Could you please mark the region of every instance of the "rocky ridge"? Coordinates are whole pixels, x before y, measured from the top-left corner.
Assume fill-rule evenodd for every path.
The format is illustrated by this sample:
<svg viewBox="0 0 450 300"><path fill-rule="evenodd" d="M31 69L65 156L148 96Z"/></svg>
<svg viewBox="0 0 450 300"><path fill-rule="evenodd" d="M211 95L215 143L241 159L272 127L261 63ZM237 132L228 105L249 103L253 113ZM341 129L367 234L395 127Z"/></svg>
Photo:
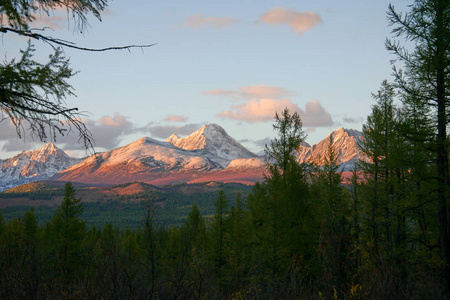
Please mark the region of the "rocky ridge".
<svg viewBox="0 0 450 300"><path fill-rule="evenodd" d="M38 149L33 151L23 151L11 158L7 159L0 159L0 191L6 190L15 186L39 180L44 180L49 178L55 174L75 164L79 163L81 159L71 157L52 143L49 143Z"/></svg>
<svg viewBox="0 0 450 300"><path fill-rule="evenodd" d="M187 137L180 137L173 135L164 141L159 141L148 137L144 137L122 147L105 152L95 154L83 160L70 157L51 143L35 151L24 151L12 158L5 160L0 160L0 188L4 189L28 182L47 179L95 184L113 184L137 181L157 185L161 185L185 182L191 183L209 181L236 182L251 184L262 179L266 159L249 151L233 138L229 136L223 128L215 124L207 124ZM358 159L364 159L358 145L362 139L362 133L356 130L340 128L312 147L304 142L297 153L298 162L318 162L325 157L330 141L330 137L337 152L340 165L340 171L352 171Z"/></svg>

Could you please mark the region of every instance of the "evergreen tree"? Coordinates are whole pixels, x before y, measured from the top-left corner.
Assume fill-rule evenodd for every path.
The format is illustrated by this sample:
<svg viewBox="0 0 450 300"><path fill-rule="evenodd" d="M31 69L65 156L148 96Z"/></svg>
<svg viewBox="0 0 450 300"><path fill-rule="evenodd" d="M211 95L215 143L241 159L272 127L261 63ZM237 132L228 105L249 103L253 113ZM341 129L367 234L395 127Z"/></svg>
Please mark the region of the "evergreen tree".
<svg viewBox="0 0 450 300"><path fill-rule="evenodd" d="M47 242L52 244L52 254L55 260L54 265L60 275L54 279L61 280L63 284L77 277L76 271L81 265L82 257L81 248L81 244L85 231L85 222L79 219L83 211L83 206L80 198L75 197L76 193L72 184L68 181L65 186L64 199L53 215L46 228Z"/></svg>
<svg viewBox="0 0 450 300"><path fill-rule="evenodd" d="M225 242L225 236L228 231L227 225L228 206L228 202L226 198L225 194L222 190L218 192L218 196L214 206L215 206L215 213L213 217L212 221L210 225L210 258L213 264L213 269L215 270L217 279L219 286L219 292L223 291L222 290L223 282L223 269L226 263Z"/></svg>
<svg viewBox="0 0 450 300"><path fill-rule="evenodd" d="M389 183L394 171L393 167L398 160L392 159L392 152L394 145L399 143L398 136L398 127L396 123L396 111L393 104L394 90L393 86L386 81L383 81L380 89L377 94L372 95L377 102L372 108L372 113L367 118L367 122L363 126L363 131L364 141L361 146L363 152L369 160L369 162L361 162L362 168L366 176L366 181L365 188L368 189L366 199L365 208L367 212L366 223L367 232L370 237L368 239L373 241L373 246L372 253L375 257L379 257L382 246L388 247L391 240L391 224L390 219L392 215L391 198L393 191L393 186Z"/></svg>
<svg viewBox="0 0 450 300"><path fill-rule="evenodd" d="M426 107L429 113L426 117L433 128L430 150L434 157L435 172L432 177L436 178L434 185L436 195L434 201L438 211L437 218L439 222L439 242L440 254L443 262L441 274L447 297L450 295L450 257L450 245L448 207L450 194L449 159L449 139L447 131L449 123L450 85L450 2L446 0L416 0L410 7L410 11L404 15L396 11L392 5L389 6L388 16L391 26L394 26L393 33L395 37L402 37L408 42L413 42L414 48L411 52L399 42L388 40L386 44L387 49L396 55L396 60L404 64L402 69L394 68L395 79L403 100L420 102L422 106Z"/></svg>
<svg viewBox="0 0 450 300"><path fill-rule="evenodd" d="M163 236L155 215L156 209L151 203L147 203L145 221L144 230L143 232L145 244L143 247L146 251L146 257L145 264L146 268L149 287L149 298L156 298L159 296L157 294L158 290L157 285L161 270L161 256Z"/></svg>
<svg viewBox="0 0 450 300"><path fill-rule="evenodd" d="M265 150L267 158L267 171L262 185L256 184L248 200L248 205L256 239L256 252L257 262L260 268L258 276L265 282L269 281L266 293L276 297L282 297L288 295L291 289L295 290L295 285L280 287L281 281L281 275L287 275L294 283L299 275L298 270L303 269L314 254L313 249L317 242L317 235L313 232L317 231L316 215L310 195L309 185L305 170L305 166L297 162L295 154L305 136L302 130L302 123L297 113L292 114L286 109L280 114L276 113L274 128L277 132L277 136ZM281 292L285 294L275 294Z"/></svg>
<svg viewBox="0 0 450 300"><path fill-rule="evenodd" d="M5 223L3 213L1 209L0 212L0 247L1 247L3 239L3 237L5 233Z"/></svg>
<svg viewBox="0 0 450 300"><path fill-rule="evenodd" d="M347 195L342 184L342 174L338 171L339 167L338 155L334 145L334 136L331 134L328 139L327 151L324 156L319 158L319 164L314 167L315 171L311 174L312 182L312 191L315 201L319 203L322 220L318 250L321 263L323 286L330 298L335 292L338 298L344 297L348 291L348 283L352 275L351 260L352 244L348 238L350 234L349 209Z"/></svg>
<svg viewBox="0 0 450 300"><path fill-rule="evenodd" d="M23 264L28 267L23 269L24 285L24 289L26 292L26 298L33 299L31 298L37 297L39 288L41 283L42 270L42 265L40 248L41 244L40 239L40 231L34 212L34 208L32 208L26 212L24 216L24 238L25 242Z"/></svg>
<svg viewBox="0 0 450 300"><path fill-rule="evenodd" d="M2 260L0 276L1 276L0 282L4 285L0 292L0 298L8 299L19 298L26 298L26 291L24 288L25 284L25 280L22 274L23 272L24 246L25 243L24 238L24 230L23 225L19 218L15 218L8 221L5 227L5 242L2 252L1 260Z"/></svg>
<svg viewBox="0 0 450 300"><path fill-rule="evenodd" d="M248 212L245 208L244 203L239 192L237 193L235 206L231 206L230 215L228 219L229 229L225 235L225 244L228 267L226 271L228 281L228 290L240 291L243 286L245 286L251 261L250 236L249 231L250 225L248 221Z"/></svg>

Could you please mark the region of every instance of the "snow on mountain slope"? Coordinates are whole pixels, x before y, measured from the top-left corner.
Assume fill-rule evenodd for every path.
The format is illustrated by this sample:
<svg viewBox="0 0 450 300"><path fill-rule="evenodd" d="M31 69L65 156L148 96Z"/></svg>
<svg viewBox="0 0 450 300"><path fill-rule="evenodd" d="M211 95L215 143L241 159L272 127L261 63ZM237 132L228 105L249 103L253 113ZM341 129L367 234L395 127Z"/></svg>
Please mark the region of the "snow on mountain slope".
<svg viewBox="0 0 450 300"><path fill-rule="evenodd" d="M79 182L90 184L111 184L131 182L135 181L161 185L183 182L221 181L228 182L240 182L248 184L261 180L265 167L265 158L256 155L249 151L228 135L222 127L214 124L207 124L184 139L172 134L165 142L146 137L140 139L125 146L105 152L93 155L82 161L68 157L63 151L50 144L32 152L24 151L10 160L0 160L0 188L8 188L31 181L50 178L56 180ZM340 128L331 133L342 171L350 171L358 159L363 158L357 145L362 138L360 131ZM325 157L328 149L329 136L313 146L303 143L296 156L300 162L318 161L319 157Z"/></svg>
<svg viewBox="0 0 450 300"><path fill-rule="evenodd" d="M233 138L229 136L223 128L216 124L207 124L187 137L181 138L174 134L167 139L166 142L170 143L179 148L186 150L204 150L209 153L229 161L234 159L245 158L252 158L257 157L257 155L249 151Z"/></svg>
<svg viewBox="0 0 450 300"><path fill-rule="evenodd" d="M264 158L242 158L240 159L235 159L230 162L226 169L227 170L235 169L239 169L243 170L252 168L257 169L261 169L262 171L265 166L265 163Z"/></svg>
<svg viewBox="0 0 450 300"><path fill-rule="evenodd" d="M67 180L83 182L94 182L98 183L109 182L113 183L140 180L144 182L149 182L161 176L168 176L172 173L194 172L203 172L222 169L221 165L210 155L206 154L202 151L193 150L191 151L178 148L170 143L158 141L148 137L144 137L134 142L122 147L109 151L91 156L82 162L67 169L57 174L54 178L60 180Z"/></svg>
<svg viewBox="0 0 450 300"><path fill-rule="evenodd" d="M23 151L14 157L0 161L0 191L22 184L34 181L47 179L59 172L81 161L80 159L69 157L62 149L57 148L54 144L50 143L34 151Z"/></svg>
<svg viewBox="0 0 450 300"><path fill-rule="evenodd" d="M140 181L155 184L165 184L173 182L186 182L193 179L206 176L211 172L216 173L226 169L243 172L251 169L254 172L262 172L262 163L257 156L249 151L228 135L222 127L214 124L207 124L184 139L173 135L164 142L145 137L127 145L110 151L93 155L82 162L67 169L54 176L53 179L82 182L105 183L116 183L134 181Z"/></svg>
<svg viewBox="0 0 450 300"><path fill-rule="evenodd" d="M333 132L320 142L312 146L304 145L301 146L297 154L297 158L299 162L309 162L314 161L321 164L320 160L326 157L328 148L330 141L330 135L332 136L333 146L336 150L338 155L338 161L340 165L339 171L352 171L356 162L360 159L366 159L361 153L358 145L363 139L361 132L351 129L344 129L342 127Z"/></svg>

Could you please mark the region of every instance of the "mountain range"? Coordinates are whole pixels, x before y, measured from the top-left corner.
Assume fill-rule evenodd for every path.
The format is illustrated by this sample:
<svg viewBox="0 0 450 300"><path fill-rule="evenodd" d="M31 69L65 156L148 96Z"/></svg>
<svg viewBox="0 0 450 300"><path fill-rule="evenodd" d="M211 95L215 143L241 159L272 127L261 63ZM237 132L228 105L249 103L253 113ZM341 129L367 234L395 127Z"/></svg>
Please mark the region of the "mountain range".
<svg viewBox="0 0 450 300"><path fill-rule="evenodd" d="M0 159L0 191L2 191L16 186L35 181L41 180L45 180L51 177L55 174L69 167L82 161L81 159L70 157L62 150L57 148L54 144L50 143L34 151L23 151L11 158L7 159Z"/></svg>
<svg viewBox="0 0 450 300"><path fill-rule="evenodd" d="M252 153L233 138L229 136L223 128L215 124L207 124L187 137L171 136L164 141L160 141L147 137L139 139L125 146L104 152L95 154L83 160L71 157L51 143L34 151L23 151L14 157L0 161L0 190L5 190L24 183L47 179L94 184L115 184L135 181L149 183L155 185L162 185L186 182L193 183L209 181L234 182L250 184L261 180L264 170L265 158ZM322 141L312 146L305 144L301 146L297 154L298 162L317 161L325 155L331 139L338 155L341 171L348 171L354 168L354 163L359 159L364 159L357 144L362 140L361 132L351 129L339 128Z"/></svg>

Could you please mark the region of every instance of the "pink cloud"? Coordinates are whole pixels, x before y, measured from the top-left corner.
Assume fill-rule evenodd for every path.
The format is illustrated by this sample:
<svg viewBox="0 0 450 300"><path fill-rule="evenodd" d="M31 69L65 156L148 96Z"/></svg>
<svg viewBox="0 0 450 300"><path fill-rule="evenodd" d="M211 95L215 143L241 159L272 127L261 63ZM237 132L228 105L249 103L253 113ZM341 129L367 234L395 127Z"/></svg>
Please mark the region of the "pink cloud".
<svg viewBox="0 0 450 300"><path fill-rule="evenodd" d="M221 89L214 89L216 90L211 90L205 91L201 94L206 95L211 95L227 97L231 97L233 98L237 96L238 94L238 92L236 91Z"/></svg>
<svg viewBox="0 0 450 300"><path fill-rule="evenodd" d="M183 115L178 116L174 115L171 115L167 116L164 120L164 121L173 122L186 122L187 120L187 118Z"/></svg>
<svg viewBox="0 0 450 300"><path fill-rule="evenodd" d="M231 107L231 110L221 112L217 115L224 118L228 118L241 121L254 122L264 122L273 120L276 111L281 111L286 107L293 111L297 111L298 107L289 100L287 99L282 100L264 99L254 99L242 104L236 105Z"/></svg>
<svg viewBox="0 0 450 300"><path fill-rule="evenodd" d="M244 86L239 88L241 92L241 95L245 98L264 98L277 99L293 95L294 93L283 88L261 84L260 85L248 86Z"/></svg>
<svg viewBox="0 0 450 300"><path fill-rule="evenodd" d="M207 26L219 28L232 26L237 20L233 18L217 17L204 17L204 16L200 14L196 14L191 16L180 26L182 27L201 28L199 27Z"/></svg>
<svg viewBox="0 0 450 300"><path fill-rule="evenodd" d="M65 25L68 29L72 27L82 29L79 25L81 25L78 15L74 11L75 7L79 6L78 1L68 0L63 1L47 1L47 4L41 4L37 5L38 9L31 14L32 21L29 25L33 28L43 29L44 28L50 28L54 30L59 30L64 28ZM6 14L0 14L0 24L5 25L9 23L9 20ZM107 7L101 11L101 17L114 15L110 9Z"/></svg>
<svg viewBox="0 0 450 300"><path fill-rule="evenodd" d="M263 98L264 99L254 99L242 104L232 106L230 110L224 111L218 114L219 117L248 122L262 122L273 121L275 112L280 112L286 108L293 112L297 112L301 118L304 126L309 127L314 127L329 126L333 124L333 121L328 111L316 100L307 103L304 110L299 107L289 99L285 99L279 100Z"/></svg>
<svg viewBox="0 0 450 300"><path fill-rule="evenodd" d="M128 118L116 112L113 117L109 116L104 116L100 117L97 121L94 122L94 126L118 127L131 127L131 123L127 120Z"/></svg>
<svg viewBox="0 0 450 300"><path fill-rule="evenodd" d="M268 24L275 25L285 24L289 26L292 30L298 34L302 34L319 24L323 22L319 15L313 12L298 12L294 10L281 7L277 7L267 12L261 17L261 21Z"/></svg>
<svg viewBox="0 0 450 300"><path fill-rule="evenodd" d="M48 27L57 30L62 29L63 25L64 22L68 22L68 20L66 16L62 16L54 15L50 16L43 14L39 14L41 15L37 15L35 20L33 21L32 26L40 28L44 27Z"/></svg>

